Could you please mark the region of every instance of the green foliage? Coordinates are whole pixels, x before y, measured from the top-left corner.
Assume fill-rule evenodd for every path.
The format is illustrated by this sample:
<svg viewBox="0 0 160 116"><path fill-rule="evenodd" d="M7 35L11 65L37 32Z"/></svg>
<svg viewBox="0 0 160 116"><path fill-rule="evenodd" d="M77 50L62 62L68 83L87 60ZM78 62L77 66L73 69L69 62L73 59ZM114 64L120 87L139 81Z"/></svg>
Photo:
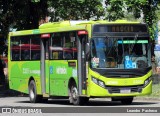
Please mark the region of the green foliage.
<svg viewBox="0 0 160 116"><path fill-rule="evenodd" d="M159 3L157 10L156 11L156 15L158 18L159 21L160 19L160 5Z"/></svg>
<svg viewBox="0 0 160 116"><path fill-rule="evenodd" d="M4 42L6 41L4 40L1 39L8 39L7 38L9 30L9 28L17 28L18 30L29 29L38 28L39 22L39 20L44 18L46 17L48 13L47 9L48 7L47 0L40 0L40 2L32 2L29 0L1 0L0 3L0 22L1 30L0 34L1 34L0 48L0 54L7 51L7 47Z"/></svg>
<svg viewBox="0 0 160 116"><path fill-rule="evenodd" d="M106 0L107 11L108 13L106 18L109 20L113 20L125 18L129 18L128 15L128 14L131 15L132 13L132 18L138 19L143 16L143 21L148 24L149 28L149 31L152 39L154 39L155 33L155 27L157 23L158 19L157 14L156 16L157 6L157 2L156 2L153 0L122 0L124 1L118 0Z"/></svg>
<svg viewBox="0 0 160 116"><path fill-rule="evenodd" d="M9 28L10 27L14 27L18 29L18 30L25 29L29 29L38 28L38 26L39 20L46 17L48 11L47 10L48 7L47 0L43 1L44 0L40 0L40 2L33 2L29 0L2 0L1 3L1 11L2 9L0 20L1 25L2 23L3 29L2 27L2 32L5 36L6 38Z"/></svg>
<svg viewBox="0 0 160 116"><path fill-rule="evenodd" d="M56 0L58 1L50 2L50 6L52 11L50 14L51 18L52 21L67 20L86 20L86 19L88 20L93 17L96 19L99 19L101 15L102 17L104 14L104 10L101 3L101 0L95 0L97 1L93 0L65 0L67 1L61 0Z"/></svg>
<svg viewBox="0 0 160 116"><path fill-rule="evenodd" d="M108 7L107 6L107 11L108 13L106 18L109 20L113 20L120 19L124 17L124 4L122 3L125 3L121 0L107 0L106 3L106 4Z"/></svg>

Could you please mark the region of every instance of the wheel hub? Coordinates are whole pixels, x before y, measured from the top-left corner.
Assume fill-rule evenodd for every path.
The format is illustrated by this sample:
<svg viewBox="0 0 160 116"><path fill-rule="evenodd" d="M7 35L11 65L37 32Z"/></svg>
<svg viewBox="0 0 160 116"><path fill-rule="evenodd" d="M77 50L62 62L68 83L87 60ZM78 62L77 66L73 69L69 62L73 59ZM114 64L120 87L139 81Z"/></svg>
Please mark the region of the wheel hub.
<svg viewBox="0 0 160 116"><path fill-rule="evenodd" d="M34 92L34 89L32 88L31 88L30 92L30 96L33 100L35 96Z"/></svg>
<svg viewBox="0 0 160 116"><path fill-rule="evenodd" d="M77 88L75 86L72 90L72 95L73 99L77 99L78 93Z"/></svg>

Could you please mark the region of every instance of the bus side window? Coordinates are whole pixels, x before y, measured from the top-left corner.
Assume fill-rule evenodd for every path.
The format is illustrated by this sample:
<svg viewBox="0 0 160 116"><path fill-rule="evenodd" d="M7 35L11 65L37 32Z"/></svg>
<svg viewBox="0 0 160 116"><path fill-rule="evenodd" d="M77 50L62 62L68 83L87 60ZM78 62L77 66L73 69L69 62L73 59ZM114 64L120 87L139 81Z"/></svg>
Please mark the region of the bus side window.
<svg viewBox="0 0 160 116"><path fill-rule="evenodd" d="M77 50L76 37L76 33L74 32L66 32L68 33L64 33L64 52L63 50L64 54L64 59L70 60L73 59L77 59Z"/></svg>
<svg viewBox="0 0 160 116"><path fill-rule="evenodd" d="M11 50L10 48L11 52L11 60L14 60L12 61L16 60L20 60L20 41L19 37L12 37L11 40Z"/></svg>
<svg viewBox="0 0 160 116"><path fill-rule="evenodd" d="M73 59L72 55L70 54L72 53L67 52L69 53L65 52L64 55L64 59Z"/></svg>
<svg viewBox="0 0 160 116"><path fill-rule="evenodd" d="M31 53L31 60L40 60L40 40L38 35L34 36L31 36L31 45L30 49Z"/></svg>
<svg viewBox="0 0 160 116"><path fill-rule="evenodd" d="M19 60L19 54L14 54L12 60Z"/></svg>
<svg viewBox="0 0 160 116"><path fill-rule="evenodd" d="M62 33L53 33L51 37L50 45L49 49L50 47L49 51L50 49L50 59L53 59L58 60L58 59L62 60L63 58L62 59L63 55L62 51L63 49L63 38Z"/></svg>
<svg viewBox="0 0 160 116"><path fill-rule="evenodd" d="M50 46L50 59L58 59L63 60L61 59L68 60L77 59L77 51L76 36L76 32L66 32L64 33L53 33L51 37Z"/></svg>
<svg viewBox="0 0 160 116"><path fill-rule="evenodd" d="M24 36L20 37L21 41L20 47L21 49L20 48L21 52L21 60L30 60L30 47L31 45L30 40L30 36L26 35L28 36Z"/></svg>
<svg viewBox="0 0 160 116"><path fill-rule="evenodd" d="M21 59L24 60L29 60L30 59L30 55L29 50L23 50L22 52Z"/></svg>
<svg viewBox="0 0 160 116"><path fill-rule="evenodd" d="M40 58L40 54L39 53L35 53L32 58L34 60L39 60Z"/></svg>

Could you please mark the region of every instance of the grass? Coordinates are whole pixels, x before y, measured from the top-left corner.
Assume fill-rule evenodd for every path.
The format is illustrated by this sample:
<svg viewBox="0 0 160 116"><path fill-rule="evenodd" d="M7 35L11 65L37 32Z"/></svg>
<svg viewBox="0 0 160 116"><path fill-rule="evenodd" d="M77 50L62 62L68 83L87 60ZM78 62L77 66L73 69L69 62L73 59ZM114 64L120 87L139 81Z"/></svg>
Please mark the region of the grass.
<svg viewBox="0 0 160 116"><path fill-rule="evenodd" d="M152 89L152 93L150 95L142 96L141 97L141 98L145 97L143 98L152 98L150 99L155 98L159 98L160 100L160 75L154 74L156 75L152 75L152 82L153 80Z"/></svg>
<svg viewBox="0 0 160 116"><path fill-rule="evenodd" d="M147 96L147 97L156 98L160 98L160 84L153 84L152 89L152 94L148 95Z"/></svg>
<svg viewBox="0 0 160 116"><path fill-rule="evenodd" d="M154 99L152 100L157 99L159 99L160 101L160 81L159 84L153 84L152 87L152 93L149 95L142 96L138 96L135 98L146 99Z"/></svg>

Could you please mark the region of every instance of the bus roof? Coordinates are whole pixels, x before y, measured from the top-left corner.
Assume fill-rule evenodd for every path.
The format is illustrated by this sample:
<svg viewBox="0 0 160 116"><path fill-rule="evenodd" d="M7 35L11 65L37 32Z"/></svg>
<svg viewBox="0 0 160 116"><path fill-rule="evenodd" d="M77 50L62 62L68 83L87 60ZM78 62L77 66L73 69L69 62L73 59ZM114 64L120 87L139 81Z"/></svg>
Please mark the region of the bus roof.
<svg viewBox="0 0 160 116"><path fill-rule="evenodd" d="M79 25L94 24L140 24L140 22L134 21L135 22L131 21L123 20L110 21L110 22L106 20L92 21L83 20L81 21L82 20L79 20L75 21L62 21L60 22L46 23L39 26L39 29L50 28L59 27L70 26Z"/></svg>
<svg viewBox="0 0 160 116"><path fill-rule="evenodd" d="M39 29L27 30L18 31L14 32L10 32L9 35L12 36L28 35L37 34L45 33L54 32L59 32L71 30L71 31L74 30L82 30L86 29L87 24L88 25L101 24L141 24L143 23L130 21L124 20L120 20L112 21L110 22L106 20L92 21L83 20L79 20L77 21L62 21L60 22L46 23L39 26Z"/></svg>
<svg viewBox="0 0 160 116"><path fill-rule="evenodd" d="M11 32L10 31L9 36L19 36L28 35L41 34L45 33L60 32L64 32L70 30L70 31L79 30L85 30L86 28L86 26L84 25L78 25L80 26L75 25L71 26L67 25L69 26L66 25L64 29L64 26L52 26L49 28L48 26L48 29L45 25L45 28L42 28L30 30L25 30L21 31ZM50 25L48 22L46 25Z"/></svg>

